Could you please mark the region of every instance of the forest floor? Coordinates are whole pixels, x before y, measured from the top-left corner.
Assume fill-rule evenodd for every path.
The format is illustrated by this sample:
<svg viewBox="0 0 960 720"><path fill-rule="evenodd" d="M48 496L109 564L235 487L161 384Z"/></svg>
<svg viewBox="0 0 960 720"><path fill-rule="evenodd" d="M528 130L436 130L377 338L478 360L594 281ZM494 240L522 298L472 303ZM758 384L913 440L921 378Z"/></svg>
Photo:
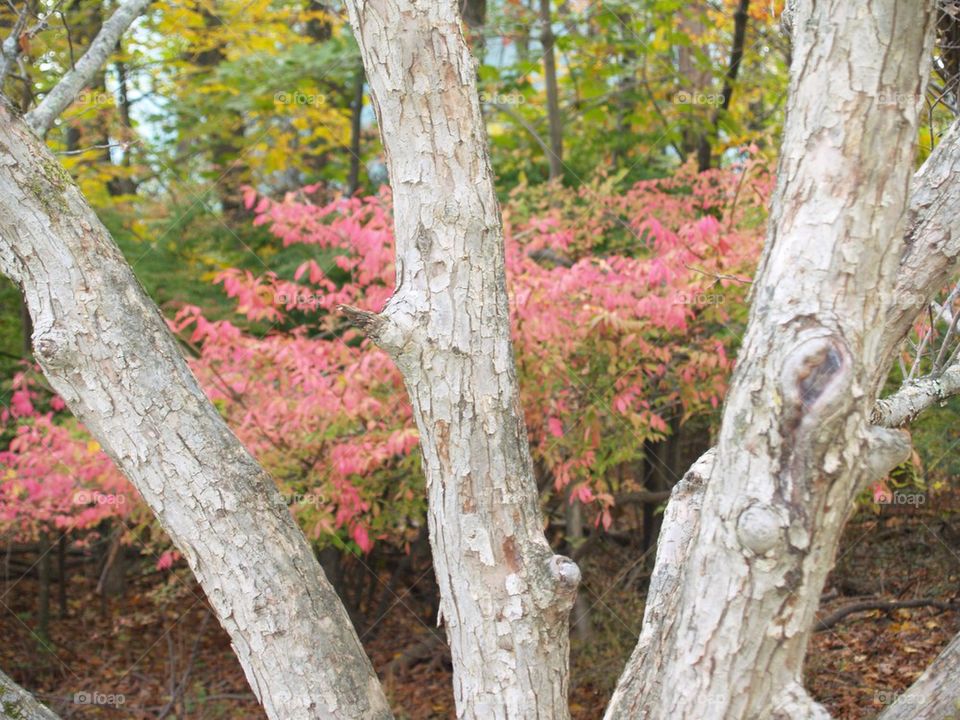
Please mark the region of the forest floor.
<svg viewBox="0 0 960 720"><path fill-rule="evenodd" d="M123 597L105 602L96 594L93 578L74 576L68 588L66 618L58 617L55 587L48 645L35 637L36 580L11 574L0 590L0 667L45 701L64 718L207 719L251 720L264 717L250 692L225 634L213 619L199 590L187 574L150 573L130 583ZM960 495L918 507L883 507L879 514L864 509L848 526L818 616L832 626L814 633L807 666L807 687L840 720L865 720L874 716L914 680L960 628ZM597 541L581 561L584 577L580 611L587 609L590 620L585 639L575 636L571 648L572 676L571 703L575 720L598 720L640 629L647 565L629 539L605 538ZM392 588L382 618L365 618L363 640L395 706L398 720L454 718L449 661L428 598L433 575L423 566ZM941 605L869 609L830 620L836 612L863 602L899 603L932 600Z"/></svg>

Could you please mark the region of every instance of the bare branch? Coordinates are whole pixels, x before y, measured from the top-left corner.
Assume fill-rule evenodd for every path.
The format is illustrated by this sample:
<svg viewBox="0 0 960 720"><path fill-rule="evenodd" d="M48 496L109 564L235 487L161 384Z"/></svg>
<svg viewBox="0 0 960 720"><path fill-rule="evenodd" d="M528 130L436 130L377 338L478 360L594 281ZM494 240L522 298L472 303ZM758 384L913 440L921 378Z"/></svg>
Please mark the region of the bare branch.
<svg viewBox="0 0 960 720"><path fill-rule="evenodd" d="M826 631L835 626L851 614L876 610L890 610L906 608L933 607L943 611L955 608L957 604L947 601L943 601L932 598L907 599L906 600L888 601L872 599L851 603L834 611L822 619L816 622L815 627L816 632Z"/></svg>
<svg viewBox="0 0 960 720"><path fill-rule="evenodd" d="M495 103L487 103L519 124L525 130L544 152L548 157L551 152L550 147L537 131L535 127L529 122L523 116L508 105L494 102Z"/></svg>
<svg viewBox="0 0 960 720"><path fill-rule="evenodd" d="M911 422L924 410L937 403L943 402L952 396L960 393L960 364L954 363L937 376L930 376L908 381L893 394L878 401L873 411L872 421L876 424L891 428L901 427Z"/></svg>
<svg viewBox="0 0 960 720"><path fill-rule="evenodd" d="M137 17L143 13L152 0L127 0L124 4L120 5L110 18L105 22L87 50L73 68L45 96L38 106L26 114L25 119L28 125L39 135L46 135L56 118L69 106L84 87L89 83L112 52L123 34Z"/></svg>
<svg viewBox="0 0 960 720"><path fill-rule="evenodd" d="M954 271L960 258L960 222L955 210L960 202L960 122L955 122L913 178L905 239L906 244L902 254L897 284L894 293L894 306L888 318L887 334L894 339L889 346L899 346L899 340L908 333L912 323L931 297L945 285Z"/></svg>
<svg viewBox="0 0 960 720"><path fill-rule="evenodd" d="M28 15L28 9L26 4L19 15L9 36L5 39L0 47L0 91L3 85L19 55L20 49L19 43L21 34L23 33Z"/></svg>

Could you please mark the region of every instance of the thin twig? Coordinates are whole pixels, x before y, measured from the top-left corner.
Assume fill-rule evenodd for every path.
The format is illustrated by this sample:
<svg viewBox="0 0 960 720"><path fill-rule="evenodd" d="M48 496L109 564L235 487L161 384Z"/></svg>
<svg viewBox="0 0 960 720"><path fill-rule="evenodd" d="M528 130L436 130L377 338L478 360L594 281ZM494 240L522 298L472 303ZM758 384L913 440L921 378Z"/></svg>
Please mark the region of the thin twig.
<svg viewBox="0 0 960 720"><path fill-rule="evenodd" d="M957 607L956 603L949 601L943 601L932 598L923 598L900 601L886 601L875 599L852 603L835 611L823 619L816 622L815 632L828 630L836 625L849 615L856 613L874 610L889 610L907 608L934 607L942 611L953 609Z"/></svg>

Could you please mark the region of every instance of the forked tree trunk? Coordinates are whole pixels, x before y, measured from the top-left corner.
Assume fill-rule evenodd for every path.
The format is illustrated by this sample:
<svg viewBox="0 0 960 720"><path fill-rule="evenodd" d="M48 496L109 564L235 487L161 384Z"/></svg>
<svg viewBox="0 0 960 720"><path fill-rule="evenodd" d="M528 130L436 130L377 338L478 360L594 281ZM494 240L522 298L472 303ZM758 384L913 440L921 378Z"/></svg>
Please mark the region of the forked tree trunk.
<svg viewBox="0 0 960 720"><path fill-rule="evenodd" d="M789 108L767 243L755 283L749 325L725 407L718 447L696 466L668 508L656 577L640 640L607 713L606 718L795 718L830 717L802 690L802 666L825 575L833 565L838 540L857 493L908 455L909 441L903 434L870 424L876 396L889 368L889 348L882 342L899 272L905 210L917 127L917 109L923 95L931 46L933 7L900 0L872 0L862 3L802 1L796 4Z"/></svg>
<svg viewBox="0 0 960 720"><path fill-rule="evenodd" d="M874 401L893 352L920 304L942 283L960 252L960 232L953 214L960 191L960 145L955 128L916 177L906 244L899 240L916 122L913 98L921 96L932 11L897 0L804 2L798 6L791 102L770 237L757 283L750 326L726 406L719 445L699 459L675 489L667 508L640 641L607 712L609 718L826 718L799 685L802 660L822 584L856 491L906 454L906 438L877 426L911 414L949 389L944 386L913 388L875 408ZM398 255L397 291L382 313L347 312L396 358L410 392L421 436L430 500L430 525L444 618L453 653L458 716L468 718L566 718L568 617L579 574L572 562L553 555L543 536L509 340L500 220L487 159L473 68L451 0L358 0L348 6L368 71L394 189ZM0 106L0 269L20 283L35 321L35 351L52 384L133 481L189 561L234 644L251 684L271 718L389 718L384 696L341 607L272 484L207 403L154 308L70 179L28 129ZM909 693L883 717L942 720L956 702L959 655L955 640ZM0 674L4 700L18 690Z"/></svg>
<svg viewBox="0 0 960 720"><path fill-rule="evenodd" d="M190 565L231 641L252 688L271 719L360 718L382 719L392 717L383 692L345 612L268 474L249 455L199 388L156 306L148 299L107 232L72 181L41 141L0 102L0 270L21 287L32 317L34 353L51 384L135 486Z"/></svg>
<svg viewBox="0 0 960 720"><path fill-rule="evenodd" d="M419 430L428 491L431 541L441 597L441 613L451 647L458 717L489 720L539 717L557 719L567 718L568 620L580 574L574 562L554 554L545 540L526 428L519 400L510 332L501 220L487 154L487 141L475 83L476 66L461 32L454 0L352 0L347 5L364 62L386 154L394 200L397 252L397 290L379 315L346 309L351 318L394 358L405 380Z"/></svg>

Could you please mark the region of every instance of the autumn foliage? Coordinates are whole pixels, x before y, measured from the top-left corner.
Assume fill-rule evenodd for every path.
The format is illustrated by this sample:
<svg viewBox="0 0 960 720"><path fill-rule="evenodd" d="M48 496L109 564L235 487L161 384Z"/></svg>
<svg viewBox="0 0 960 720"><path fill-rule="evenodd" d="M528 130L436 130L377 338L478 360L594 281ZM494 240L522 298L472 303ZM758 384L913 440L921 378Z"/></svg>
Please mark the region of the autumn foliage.
<svg viewBox="0 0 960 720"><path fill-rule="evenodd" d="M548 502L580 501L595 524L610 527L615 494L639 483L628 470L642 457L645 441L655 442L692 417L711 417L722 398L745 315L749 280L758 257L771 178L764 166L747 159L730 169L697 174L685 168L670 178L640 182L622 193L616 190L617 178L602 178L579 189L518 187L503 207L507 268L518 367L532 451ZM285 500L313 542L368 551L376 541L403 542L423 520L424 504L414 423L400 376L387 356L352 328L336 308L345 303L376 311L389 299L395 278L390 193L314 203L317 188L309 187L276 200L246 192L245 203L283 246L309 246L311 256L289 278L228 268L215 279L236 305L235 318L211 320L199 306L181 306L169 324L183 342L202 386L243 442L272 473ZM0 528L19 537L34 535L45 527L89 529L111 514L131 512L135 492L53 396L28 372L16 376L12 407L0 416L11 440L0 461L6 481L0 487ZM124 497L125 503L104 502L103 497Z"/></svg>

